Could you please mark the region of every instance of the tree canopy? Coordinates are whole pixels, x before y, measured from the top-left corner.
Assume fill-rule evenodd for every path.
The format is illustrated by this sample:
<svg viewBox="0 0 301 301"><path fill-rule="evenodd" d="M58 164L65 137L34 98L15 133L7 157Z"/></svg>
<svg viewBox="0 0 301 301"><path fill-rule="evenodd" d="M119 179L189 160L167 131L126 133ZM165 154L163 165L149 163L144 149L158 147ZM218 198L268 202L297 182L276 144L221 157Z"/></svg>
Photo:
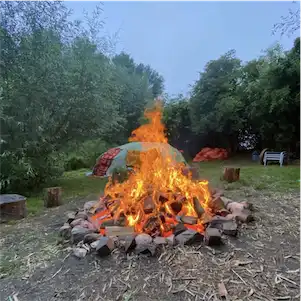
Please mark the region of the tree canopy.
<svg viewBox="0 0 301 301"><path fill-rule="evenodd" d="M66 154L77 149L80 153L86 147L91 149L91 161L95 160L105 146L125 143L130 134L140 123L143 111L150 101L164 93L164 78L146 62L137 62L127 52L115 53L114 46L116 42L102 33L104 26L101 6L81 21L70 21L71 12L60 1L16 2L3 0L0 4L0 105L1 139L1 191L20 191L34 188L58 175L66 168ZM278 45L268 49L263 55L248 62L242 62L233 50L207 63L191 90L190 96L165 97L164 119L170 143L192 156L203 146L225 147L235 152L243 141L252 140L253 147L283 148L295 150L300 134L300 38L297 38L291 50L285 51ZM67 165L80 166L72 159Z"/></svg>

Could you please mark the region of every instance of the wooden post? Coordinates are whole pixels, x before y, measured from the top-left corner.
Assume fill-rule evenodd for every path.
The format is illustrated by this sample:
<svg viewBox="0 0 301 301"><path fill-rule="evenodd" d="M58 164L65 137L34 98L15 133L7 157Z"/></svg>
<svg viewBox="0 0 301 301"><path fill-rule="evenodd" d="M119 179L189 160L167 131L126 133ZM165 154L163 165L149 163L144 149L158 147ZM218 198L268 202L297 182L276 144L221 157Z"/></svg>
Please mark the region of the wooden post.
<svg viewBox="0 0 301 301"><path fill-rule="evenodd" d="M45 189L44 202L44 206L49 208L50 207L54 207L58 206L62 204L62 188L60 187L51 187Z"/></svg>
<svg viewBox="0 0 301 301"><path fill-rule="evenodd" d="M238 181L240 176L240 168L230 167L225 167L224 170L222 179L230 183L233 182Z"/></svg>

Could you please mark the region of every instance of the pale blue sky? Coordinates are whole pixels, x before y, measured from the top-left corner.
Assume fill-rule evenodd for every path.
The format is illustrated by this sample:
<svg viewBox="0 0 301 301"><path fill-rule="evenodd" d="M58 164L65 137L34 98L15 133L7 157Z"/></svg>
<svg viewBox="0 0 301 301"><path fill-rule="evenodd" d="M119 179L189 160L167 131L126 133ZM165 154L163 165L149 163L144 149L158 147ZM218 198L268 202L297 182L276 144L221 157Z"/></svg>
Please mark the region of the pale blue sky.
<svg viewBox="0 0 301 301"><path fill-rule="evenodd" d="M286 50L292 47L294 39L299 33L289 38L279 34L272 36L273 25L280 21L280 16L287 15L289 7L295 9L299 3L285 2L162 2L118 2L108 1L103 4L105 24L105 29L110 35L119 32L119 40L116 50L119 51L123 50L130 54L139 63L149 64L164 76L166 92L170 94L186 93L190 90L189 85L193 84L208 61L217 58L230 49L235 49L239 58L245 61L252 59L260 55L262 51L277 41L281 43ZM98 2L69 2L65 4L74 10L74 16L80 20L83 9L92 12Z"/></svg>

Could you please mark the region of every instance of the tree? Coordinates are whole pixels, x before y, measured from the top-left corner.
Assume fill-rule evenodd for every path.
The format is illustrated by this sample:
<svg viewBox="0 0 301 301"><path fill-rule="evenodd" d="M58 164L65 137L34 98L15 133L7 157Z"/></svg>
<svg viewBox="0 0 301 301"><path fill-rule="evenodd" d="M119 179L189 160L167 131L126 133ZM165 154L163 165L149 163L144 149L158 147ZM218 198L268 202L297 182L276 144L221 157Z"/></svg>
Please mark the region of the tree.
<svg viewBox="0 0 301 301"><path fill-rule="evenodd" d="M151 96L152 92L146 72L141 75L136 71L137 65L127 54L122 53L111 60L109 50L109 40L100 34L103 24L101 17L101 10L97 10L92 17L86 16L86 24L76 21L68 21L70 13L61 2L52 2L1 2L0 36L1 40L0 82L2 89L1 96L1 190L11 191L35 187L61 172L63 165L59 156L69 145L95 139L113 142L124 140L128 131L137 124L147 98Z"/></svg>
<svg viewBox="0 0 301 301"><path fill-rule="evenodd" d="M241 129L245 127L244 111L244 107L239 93L239 89L241 81L241 62L235 55L235 51L229 51L218 59L209 62L206 66L204 72L201 73L199 79L193 87L190 102L190 113L193 131L197 133L208 137L207 144L214 146L221 146L229 148L235 151L238 145L238 136Z"/></svg>
<svg viewBox="0 0 301 301"><path fill-rule="evenodd" d="M289 9L288 15L284 16L282 16L280 22L274 25L273 32L274 35L275 33L280 31L281 35L287 34L289 36L300 30L300 4L301 3L297 2L298 7L295 8L295 10Z"/></svg>

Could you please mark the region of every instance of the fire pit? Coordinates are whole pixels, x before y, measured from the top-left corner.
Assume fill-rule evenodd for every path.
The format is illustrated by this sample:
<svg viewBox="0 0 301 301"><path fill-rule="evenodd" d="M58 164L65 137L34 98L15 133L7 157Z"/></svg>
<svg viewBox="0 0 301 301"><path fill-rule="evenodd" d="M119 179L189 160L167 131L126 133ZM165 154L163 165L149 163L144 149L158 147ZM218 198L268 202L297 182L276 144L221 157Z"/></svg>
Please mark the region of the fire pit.
<svg viewBox="0 0 301 301"><path fill-rule="evenodd" d="M150 121L135 130L129 140L144 143L156 142L156 147L152 149L147 148L139 153L139 159L126 179L120 182L113 177L109 181L105 188L104 195L96 202L88 202L82 211L75 213L69 213L67 222L60 230L60 235L70 240L75 245L74 254L79 257L83 257L92 250L102 256L109 255L114 248L118 247L126 252L134 252L138 254L154 254L164 245L203 243L210 245L217 245L222 243L222 234L235 236L237 232L237 226L242 222L248 222L252 220L251 205L245 202L238 203L224 197L222 192L215 189L210 189L207 180L202 180L189 170L183 163L179 163L168 153L159 147L167 143L164 126L161 121L162 113L161 103L157 102L154 108L145 112L145 117Z"/></svg>

